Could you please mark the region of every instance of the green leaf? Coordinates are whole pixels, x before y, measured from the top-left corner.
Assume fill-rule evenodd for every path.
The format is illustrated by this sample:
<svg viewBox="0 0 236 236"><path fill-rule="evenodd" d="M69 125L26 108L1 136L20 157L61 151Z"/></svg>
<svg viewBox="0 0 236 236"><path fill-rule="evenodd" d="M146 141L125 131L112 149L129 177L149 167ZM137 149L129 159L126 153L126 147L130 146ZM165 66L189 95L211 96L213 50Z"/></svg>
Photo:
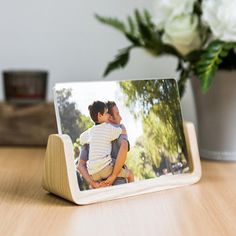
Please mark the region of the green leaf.
<svg viewBox="0 0 236 236"><path fill-rule="evenodd" d="M126 38L130 41L132 42L130 43L132 43L136 46L141 46L142 44L142 43L139 38L129 33L125 33Z"/></svg>
<svg viewBox="0 0 236 236"><path fill-rule="evenodd" d="M214 52L218 52L222 47L222 43L218 41L215 41L211 43L211 45L210 43L208 47L210 51L214 53Z"/></svg>
<svg viewBox="0 0 236 236"><path fill-rule="evenodd" d="M104 17L100 16L96 14L95 17L96 19L102 23L110 26L124 33L126 33L126 28L124 23L116 18Z"/></svg>
<svg viewBox="0 0 236 236"><path fill-rule="evenodd" d="M131 46L120 52L119 53L112 62L109 63L104 73L104 77L105 76L115 69L123 67L126 65L129 59L129 52L131 48L136 47L141 47L145 49L149 52L155 55L168 54L174 55L179 58L184 59L178 52L175 48L169 45L163 44L161 37L163 32L157 31L154 24L152 23L150 13L146 10L140 12L139 10L135 10L133 17L128 17L126 24L119 20L115 18L104 17L97 15L94 16L102 23L112 27L118 30L131 42Z"/></svg>
<svg viewBox="0 0 236 236"><path fill-rule="evenodd" d="M135 24L133 20L129 15L128 17L128 22L131 35L132 34L134 34L136 30L136 28Z"/></svg>
<svg viewBox="0 0 236 236"><path fill-rule="evenodd" d="M180 79L178 81L178 88L180 97L182 98L186 89L186 82L189 77L190 72L189 68L185 69L182 68L181 71L180 75Z"/></svg>
<svg viewBox="0 0 236 236"><path fill-rule="evenodd" d="M201 83L201 90L204 92L208 91L212 83L214 75L217 70L219 65L222 61L224 57L228 55L230 49L232 49L233 45L228 43L223 42L216 40L209 44L208 46L202 53L199 60L195 63L194 68L195 73L199 79Z"/></svg>
<svg viewBox="0 0 236 236"><path fill-rule="evenodd" d="M199 69L201 67L205 68L205 67L210 65L212 61L211 59L204 59L206 60L202 60L198 62Z"/></svg>
<svg viewBox="0 0 236 236"><path fill-rule="evenodd" d="M152 37L152 31L146 23L145 25L145 21L144 19L138 10L136 8L135 13L135 17L137 24L139 33L144 42L145 45L149 45L147 44L151 41Z"/></svg>
<svg viewBox="0 0 236 236"><path fill-rule="evenodd" d="M135 9L134 15L135 13L136 22L139 24L143 22L142 16L141 15L138 9Z"/></svg>
<svg viewBox="0 0 236 236"><path fill-rule="evenodd" d="M229 50L233 48L236 48L236 43L235 42L232 42L225 44L225 48Z"/></svg>
<svg viewBox="0 0 236 236"><path fill-rule="evenodd" d="M132 46L125 48L119 51L118 55L116 56L114 60L110 62L105 70L103 77L104 75L104 77L108 75L108 74L114 70L125 67L127 63L128 63L130 50L134 47Z"/></svg>
<svg viewBox="0 0 236 236"><path fill-rule="evenodd" d="M156 43L160 43L159 44L157 48L159 49L159 54L165 53L166 54L174 55L178 58L182 60L183 58L183 56L172 46L168 44L164 44L160 41Z"/></svg>
<svg viewBox="0 0 236 236"><path fill-rule="evenodd" d="M176 71L181 71L182 69L182 64L181 60L178 60L178 62L177 66Z"/></svg>
<svg viewBox="0 0 236 236"><path fill-rule="evenodd" d="M145 8L144 13L144 17L148 26L151 28L154 28L156 26L152 23L151 18L151 16L147 10Z"/></svg>

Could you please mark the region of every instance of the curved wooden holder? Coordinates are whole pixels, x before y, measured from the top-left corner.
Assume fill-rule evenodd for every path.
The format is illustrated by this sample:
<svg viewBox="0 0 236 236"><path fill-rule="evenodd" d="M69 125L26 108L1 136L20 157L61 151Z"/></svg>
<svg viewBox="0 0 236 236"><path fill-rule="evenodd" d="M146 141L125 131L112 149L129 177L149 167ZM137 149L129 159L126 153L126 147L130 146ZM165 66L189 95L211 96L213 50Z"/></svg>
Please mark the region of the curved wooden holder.
<svg viewBox="0 0 236 236"><path fill-rule="evenodd" d="M193 184L199 181L201 177L201 167L194 125L188 122L184 122L184 130L189 156L189 163L191 172L186 174L168 176L136 182L131 184L127 184L85 191L80 191L78 185L76 173L76 167L74 161L73 147L71 139L68 135L63 135L53 134L49 136L45 158L44 165L42 185L45 190L70 201L76 204L81 205L131 196L151 192L174 188L187 185Z"/></svg>

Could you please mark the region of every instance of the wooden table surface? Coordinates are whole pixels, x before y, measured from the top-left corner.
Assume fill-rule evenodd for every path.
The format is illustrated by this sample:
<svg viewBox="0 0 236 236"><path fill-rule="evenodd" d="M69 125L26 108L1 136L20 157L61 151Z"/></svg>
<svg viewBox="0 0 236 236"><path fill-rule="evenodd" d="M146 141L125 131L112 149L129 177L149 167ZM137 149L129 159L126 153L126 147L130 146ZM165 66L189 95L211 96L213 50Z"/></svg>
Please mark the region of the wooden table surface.
<svg viewBox="0 0 236 236"><path fill-rule="evenodd" d="M41 148L8 148L2 147L0 150L0 235L54 235L58 236L63 235L85 235L102 236L107 235L111 236L116 235L149 235L163 235L167 236L180 235L236 235L236 163L217 162L209 161L202 161L203 176L200 182L190 186L134 197L85 206L76 206L71 203L47 193L41 188L42 168L45 149Z"/></svg>

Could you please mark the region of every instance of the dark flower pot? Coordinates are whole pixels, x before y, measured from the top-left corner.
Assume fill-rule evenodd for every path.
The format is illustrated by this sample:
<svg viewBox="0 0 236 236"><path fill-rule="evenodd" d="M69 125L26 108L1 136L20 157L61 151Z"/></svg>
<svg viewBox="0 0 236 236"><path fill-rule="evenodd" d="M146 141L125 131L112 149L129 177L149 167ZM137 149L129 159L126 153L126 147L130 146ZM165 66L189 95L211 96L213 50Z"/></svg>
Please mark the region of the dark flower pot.
<svg viewBox="0 0 236 236"><path fill-rule="evenodd" d="M9 70L3 72L3 77L5 93L5 97L6 101L13 103L20 104L28 104L40 102L45 101L46 97L48 72L46 71L22 70Z"/></svg>

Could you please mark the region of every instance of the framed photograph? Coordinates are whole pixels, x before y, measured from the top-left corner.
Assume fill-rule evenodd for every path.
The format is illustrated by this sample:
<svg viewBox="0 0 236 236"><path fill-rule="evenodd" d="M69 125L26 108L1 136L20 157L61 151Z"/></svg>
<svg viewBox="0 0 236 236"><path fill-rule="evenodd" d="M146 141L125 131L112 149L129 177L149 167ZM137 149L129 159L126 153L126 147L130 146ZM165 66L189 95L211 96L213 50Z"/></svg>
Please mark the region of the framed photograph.
<svg viewBox="0 0 236 236"><path fill-rule="evenodd" d="M184 133L180 102L176 81L172 79L147 79L143 80L111 81L97 81L56 84L54 88L54 98L58 130L59 135L69 135L73 148L73 155L69 158L73 158L74 164L77 168L77 179L78 197L81 203L91 203L98 199L103 200L117 198L151 191L161 184L162 189L165 184L169 185L179 179L190 174L193 170L192 162L186 142Z"/></svg>

